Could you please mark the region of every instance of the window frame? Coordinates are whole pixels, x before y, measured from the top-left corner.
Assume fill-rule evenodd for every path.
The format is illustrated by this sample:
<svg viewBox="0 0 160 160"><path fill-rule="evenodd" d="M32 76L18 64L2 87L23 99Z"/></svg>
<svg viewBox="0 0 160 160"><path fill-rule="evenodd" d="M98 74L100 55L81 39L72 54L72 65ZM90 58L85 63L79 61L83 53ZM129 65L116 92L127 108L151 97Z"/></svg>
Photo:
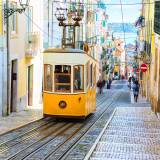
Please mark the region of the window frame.
<svg viewBox="0 0 160 160"><path fill-rule="evenodd" d="M9 21L10 27L11 25L10 30L11 38L17 38L18 32L18 13L16 12L14 12L11 16ZM12 1L11 3L10 1L10 8L16 9L18 5L17 6L17 2Z"/></svg>
<svg viewBox="0 0 160 160"><path fill-rule="evenodd" d="M93 87L93 63L91 63L90 66L90 87Z"/></svg>
<svg viewBox="0 0 160 160"><path fill-rule="evenodd" d="M85 88L84 81L84 65L80 64L81 65L73 65L73 93L79 93L84 92ZM83 89L81 90L75 90L74 88L75 74L74 75L75 71L75 66L81 66L82 68L82 77L83 75L82 79L82 83Z"/></svg>
<svg viewBox="0 0 160 160"><path fill-rule="evenodd" d="M87 87L87 90L90 85L90 71L89 70L90 66L90 62L88 61L86 64L86 89Z"/></svg>
<svg viewBox="0 0 160 160"><path fill-rule="evenodd" d="M44 89L43 90L47 92L53 92L53 65L51 64L44 64L44 72L43 70L44 74ZM52 86L51 90L46 90L46 83L47 85L46 80L46 66L50 66L51 68L51 73L52 77L51 78Z"/></svg>
<svg viewBox="0 0 160 160"><path fill-rule="evenodd" d="M32 32L33 32L33 23L31 19L33 19L33 6L29 6L26 10L26 14L28 15L27 20L26 29L28 34Z"/></svg>
<svg viewBox="0 0 160 160"><path fill-rule="evenodd" d="M96 76L97 70L96 69L96 65L94 65L93 70L93 85L95 88L97 83L96 80L97 79Z"/></svg>
<svg viewBox="0 0 160 160"><path fill-rule="evenodd" d="M54 80L54 92L57 93L71 93L72 91L72 71L70 73L55 73L55 68L57 65L64 66L69 66L71 70L72 70L72 66L67 64L55 64L54 67L54 74L53 72ZM56 75L66 75L70 76L70 83L56 83ZM70 90L64 90L66 91L58 90L56 88L56 86L70 86Z"/></svg>

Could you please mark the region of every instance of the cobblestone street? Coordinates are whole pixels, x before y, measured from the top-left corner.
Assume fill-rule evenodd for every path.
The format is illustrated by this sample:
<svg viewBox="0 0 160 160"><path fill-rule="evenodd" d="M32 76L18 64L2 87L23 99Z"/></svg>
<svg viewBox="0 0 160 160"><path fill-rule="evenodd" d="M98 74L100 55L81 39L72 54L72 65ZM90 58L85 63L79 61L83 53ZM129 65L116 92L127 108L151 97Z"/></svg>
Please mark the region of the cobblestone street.
<svg viewBox="0 0 160 160"><path fill-rule="evenodd" d="M132 105L132 107L124 107L118 108L117 108L114 116L109 125L104 132L100 140L97 144L95 149L92 154L90 159L93 160L101 160L108 159L121 160L119 159L128 160L159 160L160 158L160 127L159 120L153 112L151 112L150 108L146 107L147 108L141 107L133 107L136 105Z"/></svg>
<svg viewBox="0 0 160 160"><path fill-rule="evenodd" d="M53 160L61 159L70 160L106 160L160 160L160 127L159 120L155 114L151 110L150 103L146 101L143 97L139 96L138 103L134 103L132 91L129 90L127 86L127 81L114 81L110 91L105 89L103 94L97 94L97 107L96 112L88 117L84 120L63 120L57 121L51 118L45 119L40 119L42 116L41 109L37 108L13 114L7 118L4 118L1 122L1 132L8 131L19 126L23 126L0 136L0 160L3 159L32 159L40 160L44 159ZM12 127L9 127L13 118L14 120ZM29 123L34 120L36 122Z"/></svg>

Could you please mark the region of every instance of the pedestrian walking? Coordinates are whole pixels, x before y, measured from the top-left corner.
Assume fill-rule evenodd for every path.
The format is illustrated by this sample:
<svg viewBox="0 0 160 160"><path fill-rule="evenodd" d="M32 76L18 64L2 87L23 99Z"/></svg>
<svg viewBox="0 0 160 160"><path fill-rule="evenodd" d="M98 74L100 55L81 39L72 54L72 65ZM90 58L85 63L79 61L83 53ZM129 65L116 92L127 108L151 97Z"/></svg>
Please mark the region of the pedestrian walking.
<svg viewBox="0 0 160 160"><path fill-rule="evenodd" d="M129 77L128 81L128 85L129 89L131 89L131 85L132 77Z"/></svg>
<svg viewBox="0 0 160 160"><path fill-rule="evenodd" d="M103 81L100 79L99 81L98 79L97 86L99 90L99 94L102 94L103 92Z"/></svg>
<svg viewBox="0 0 160 160"><path fill-rule="evenodd" d="M104 89L106 82L105 80L104 80L102 81L103 87Z"/></svg>
<svg viewBox="0 0 160 160"><path fill-rule="evenodd" d="M135 80L135 81L133 85L133 90L134 98L135 102L137 102L139 94L139 90L140 86L138 80Z"/></svg>

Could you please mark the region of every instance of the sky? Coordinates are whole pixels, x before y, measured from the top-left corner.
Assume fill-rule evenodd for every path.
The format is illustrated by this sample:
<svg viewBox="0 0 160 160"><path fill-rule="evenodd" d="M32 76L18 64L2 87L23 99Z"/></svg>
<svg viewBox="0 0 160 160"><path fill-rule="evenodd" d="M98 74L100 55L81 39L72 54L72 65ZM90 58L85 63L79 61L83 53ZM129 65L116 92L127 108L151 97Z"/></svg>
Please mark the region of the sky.
<svg viewBox="0 0 160 160"><path fill-rule="evenodd" d="M124 18L124 22L128 22L133 23L136 21L140 14L141 6L142 5L138 4L136 5L123 5L123 12ZM121 5L107 5L107 13L109 16L109 21L110 23L115 22L122 23ZM122 4L128 4L141 3L141 0L121 0L122 2ZM105 0L105 3L108 4L120 4L120 0Z"/></svg>

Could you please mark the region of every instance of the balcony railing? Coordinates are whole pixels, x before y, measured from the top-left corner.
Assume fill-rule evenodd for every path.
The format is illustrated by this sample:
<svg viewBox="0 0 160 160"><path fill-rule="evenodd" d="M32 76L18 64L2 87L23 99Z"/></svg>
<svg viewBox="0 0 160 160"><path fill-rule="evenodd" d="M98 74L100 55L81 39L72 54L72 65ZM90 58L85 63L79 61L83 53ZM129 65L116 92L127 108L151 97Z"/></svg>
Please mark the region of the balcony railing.
<svg viewBox="0 0 160 160"><path fill-rule="evenodd" d="M25 56L28 58L35 58L33 57L37 56L38 52L40 49L40 36L39 32L29 32L31 33L27 33L26 36L25 52Z"/></svg>

